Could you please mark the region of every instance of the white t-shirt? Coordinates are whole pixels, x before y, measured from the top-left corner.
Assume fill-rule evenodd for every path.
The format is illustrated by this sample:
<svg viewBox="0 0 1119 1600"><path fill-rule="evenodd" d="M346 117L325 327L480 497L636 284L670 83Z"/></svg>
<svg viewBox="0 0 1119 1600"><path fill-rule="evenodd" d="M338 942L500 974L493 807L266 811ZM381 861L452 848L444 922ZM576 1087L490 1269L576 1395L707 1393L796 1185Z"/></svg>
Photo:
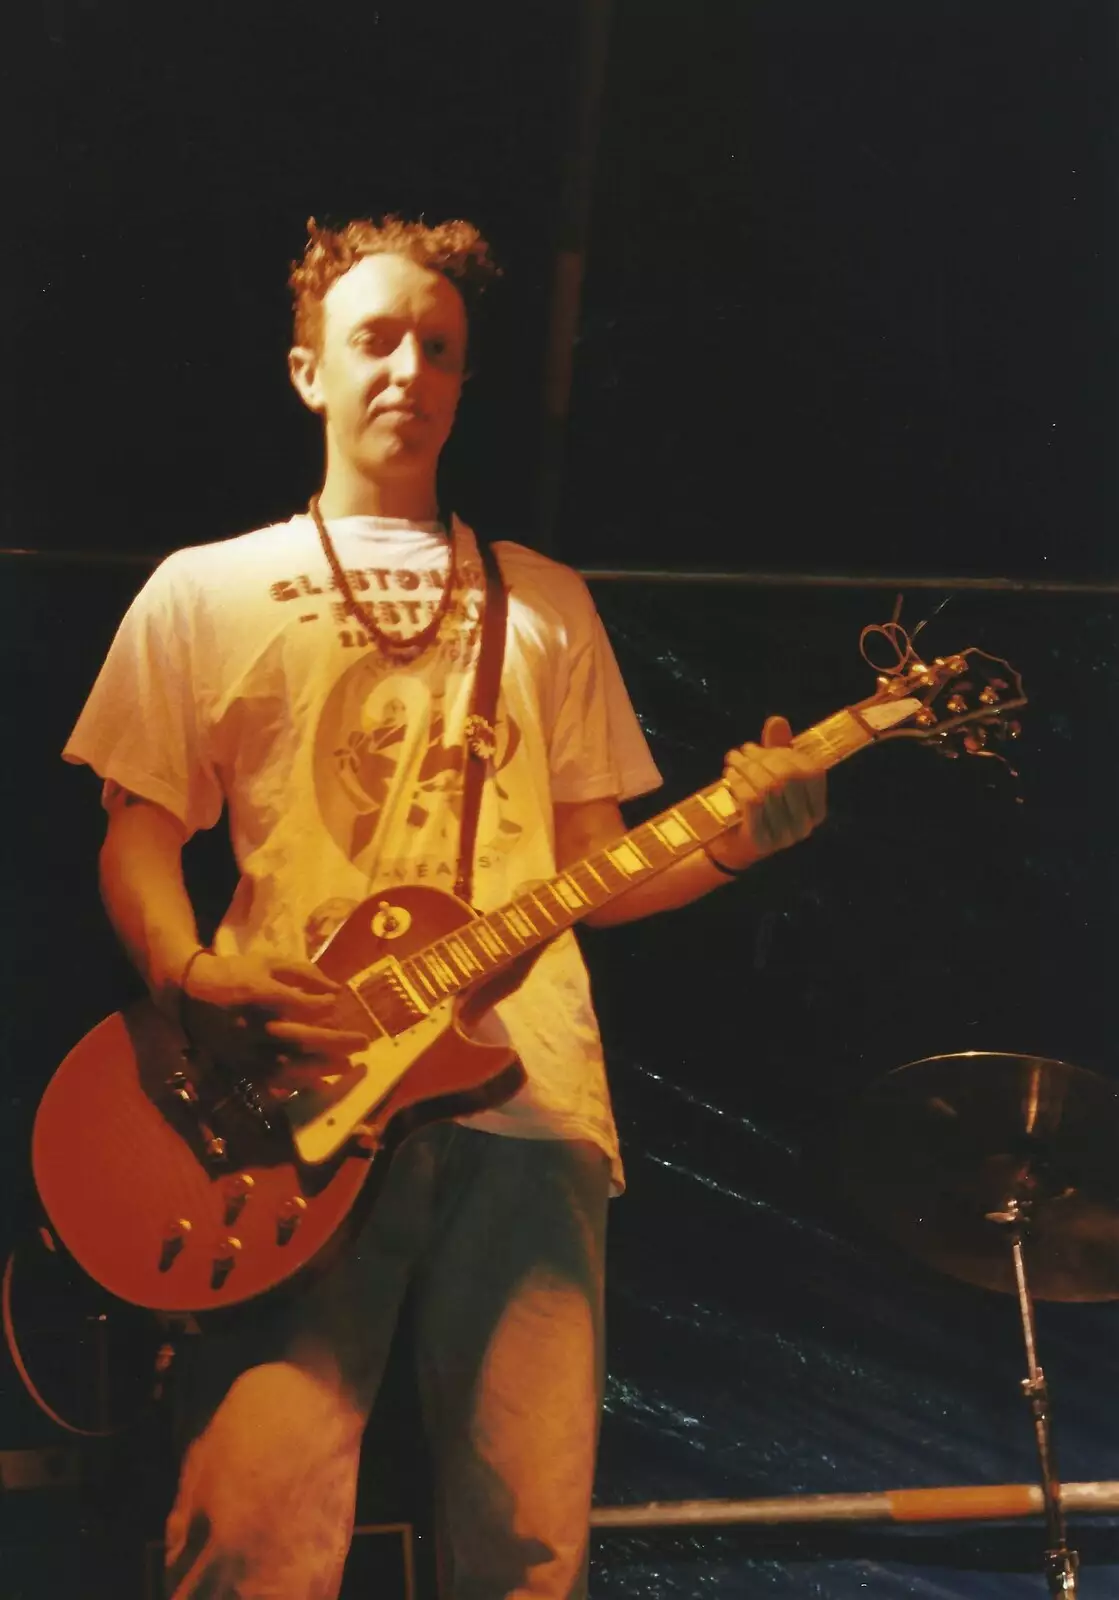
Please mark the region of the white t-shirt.
<svg viewBox="0 0 1119 1600"><path fill-rule="evenodd" d="M159 566L128 610L63 755L165 808L192 832L215 825L225 804L241 880L214 940L217 951L313 956L350 910L383 885L420 881L451 890L457 861L465 721L479 642L482 576L473 534L455 521L455 587L437 640L408 665L391 663L345 611L309 516L217 543L179 550ZM498 716L498 751L484 788L475 852L474 903L483 912L505 904L526 884L555 874L552 803L634 797L661 782L587 588L575 572L515 543L495 546L509 592L509 619ZM527 1074L526 1085L505 1106L462 1120L493 1132L531 1138L589 1138L608 1152L619 1187L621 1167L587 974L574 935L568 931L547 948L521 988L497 1007ZM450 543L437 526L353 516L328 525L351 588L385 631L407 636L429 622L447 581Z"/></svg>

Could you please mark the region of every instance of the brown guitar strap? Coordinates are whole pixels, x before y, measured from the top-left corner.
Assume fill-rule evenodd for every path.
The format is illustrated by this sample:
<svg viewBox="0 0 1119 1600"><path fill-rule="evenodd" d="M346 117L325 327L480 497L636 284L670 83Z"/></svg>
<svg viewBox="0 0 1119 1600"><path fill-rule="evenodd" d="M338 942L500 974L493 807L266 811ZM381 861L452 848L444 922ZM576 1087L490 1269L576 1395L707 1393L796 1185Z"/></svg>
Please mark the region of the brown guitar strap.
<svg viewBox="0 0 1119 1600"><path fill-rule="evenodd" d="M470 709L466 724L459 854L454 891L455 895L470 905L472 896L475 846L482 795L487 767L497 754L496 718L505 648L508 596L497 559L487 542L479 541L478 546L485 577L481 637Z"/></svg>

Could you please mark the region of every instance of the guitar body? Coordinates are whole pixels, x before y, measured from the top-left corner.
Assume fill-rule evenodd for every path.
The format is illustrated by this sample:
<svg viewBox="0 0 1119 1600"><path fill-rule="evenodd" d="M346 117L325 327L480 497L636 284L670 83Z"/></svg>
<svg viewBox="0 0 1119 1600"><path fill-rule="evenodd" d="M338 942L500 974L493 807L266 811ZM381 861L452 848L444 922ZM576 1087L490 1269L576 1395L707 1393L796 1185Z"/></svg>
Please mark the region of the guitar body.
<svg viewBox="0 0 1119 1600"><path fill-rule="evenodd" d="M123 1301L161 1312L202 1313L228 1307L269 1292L309 1266L350 1216L368 1178L404 1134L429 1120L470 1113L508 1098L523 1083L523 1071L489 1007L523 980L526 968L430 1009L414 1026L380 1033L333 1090L267 1110L267 1120L222 1077L208 1072L184 1054L185 1038L148 1000L103 1020L66 1056L47 1086L33 1127L32 1164L40 1197L59 1240L87 1274ZM475 912L449 894L428 887L402 885L362 903L335 934L316 964L339 982L396 961L473 920ZM475 1013L480 1019L478 1034L465 1031Z"/></svg>

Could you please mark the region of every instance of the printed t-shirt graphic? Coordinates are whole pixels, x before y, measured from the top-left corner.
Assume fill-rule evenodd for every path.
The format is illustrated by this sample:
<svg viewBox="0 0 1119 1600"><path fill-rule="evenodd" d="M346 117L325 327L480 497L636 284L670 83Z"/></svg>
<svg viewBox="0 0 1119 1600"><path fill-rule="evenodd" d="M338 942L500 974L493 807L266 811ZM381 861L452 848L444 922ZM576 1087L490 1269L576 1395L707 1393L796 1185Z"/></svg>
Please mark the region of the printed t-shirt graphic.
<svg viewBox="0 0 1119 1600"><path fill-rule="evenodd" d="M385 883L425 881L450 888L457 855L460 766L478 631L480 569L470 529L458 524L459 576L438 640L407 666L388 660L343 609L308 517L177 554L163 562L127 613L65 753L179 816L188 833L215 824L228 798L230 832L242 878L214 941L216 949L289 955L317 949L348 910ZM576 573L520 545L496 547L510 592L506 659L498 717L499 753L484 791L476 855L475 902L490 911L554 871L552 804L636 795L660 783L587 589ZM602 1145L620 1170L588 980L575 938L570 932L553 941L522 988L498 1008L530 1079L513 1102L472 1122L496 1132L536 1138L590 1138ZM423 627L440 595L438 577L447 571L447 540L432 527L347 517L329 525L342 566L407 624Z"/></svg>

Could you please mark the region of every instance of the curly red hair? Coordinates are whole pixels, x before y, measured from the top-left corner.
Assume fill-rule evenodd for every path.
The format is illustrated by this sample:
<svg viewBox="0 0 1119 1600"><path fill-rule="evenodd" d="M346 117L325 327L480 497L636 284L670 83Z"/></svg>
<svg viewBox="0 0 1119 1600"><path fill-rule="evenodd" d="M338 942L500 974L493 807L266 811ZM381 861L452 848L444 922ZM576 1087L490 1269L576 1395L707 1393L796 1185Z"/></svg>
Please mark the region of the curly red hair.
<svg viewBox="0 0 1119 1600"><path fill-rule="evenodd" d="M432 226L390 215L377 222L365 219L351 221L339 229L321 228L313 217L307 222L308 240L302 259L292 265L289 280L294 302L294 343L317 351L321 346L324 298L332 285L362 257L378 254L399 254L450 279L463 295L468 312L489 283L501 274L490 255L490 247L475 226L462 220L451 220Z"/></svg>

